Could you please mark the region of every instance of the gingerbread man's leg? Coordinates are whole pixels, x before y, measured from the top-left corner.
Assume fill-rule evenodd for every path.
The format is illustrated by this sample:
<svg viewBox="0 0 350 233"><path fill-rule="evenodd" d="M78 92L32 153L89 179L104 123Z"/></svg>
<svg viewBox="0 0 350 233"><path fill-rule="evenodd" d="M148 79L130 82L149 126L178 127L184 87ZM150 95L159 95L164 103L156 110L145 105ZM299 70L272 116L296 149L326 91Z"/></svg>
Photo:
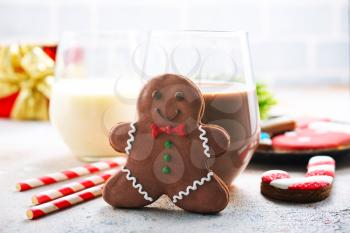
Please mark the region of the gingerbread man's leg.
<svg viewBox="0 0 350 233"><path fill-rule="evenodd" d="M180 200L177 200L175 204L179 207L185 210L192 212L204 213L211 214L217 213L224 209L227 205L229 200L229 189L225 186L223 181L221 181L219 177L214 174L209 182L206 182L202 185L197 187L197 189L189 192L189 195L185 196ZM185 186L184 189L185 190L187 186Z"/></svg>
<svg viewBox="0 0 350 233"><path fill-rule="evenodd" d="M156 200L161 194L154 195L150 195L146 197L138 192L138 189L135 189L132 182L126 178L127 173L121 171L109 179L103 189L103 197L106 202L114 207L125 208L140 208L150 204Z"/></svg>

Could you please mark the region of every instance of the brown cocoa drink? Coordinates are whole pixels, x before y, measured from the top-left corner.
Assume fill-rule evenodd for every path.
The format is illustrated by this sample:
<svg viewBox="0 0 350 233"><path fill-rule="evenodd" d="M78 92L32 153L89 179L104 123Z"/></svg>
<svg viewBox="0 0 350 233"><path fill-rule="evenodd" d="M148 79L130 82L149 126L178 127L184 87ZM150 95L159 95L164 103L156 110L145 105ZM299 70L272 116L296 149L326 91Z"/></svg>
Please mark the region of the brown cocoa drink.
<svg viewBox="0 0 350 233"><path fill-rule="evenodd" d="M213 84L207 85L201 85L201 86L205 101L205 110L203 119L203 123L218 125L222 127L229 133L231 141L229 151L217 158L213 158L210 162L211 168L217 175L223 179L226 184L230 185L233 181L248 164L258 144L258 140L260 131L258 125L259 119L257 101L255 90L246 90L237 84L229 87L228 86L222 87L222 84L214 85Z"/></svg>

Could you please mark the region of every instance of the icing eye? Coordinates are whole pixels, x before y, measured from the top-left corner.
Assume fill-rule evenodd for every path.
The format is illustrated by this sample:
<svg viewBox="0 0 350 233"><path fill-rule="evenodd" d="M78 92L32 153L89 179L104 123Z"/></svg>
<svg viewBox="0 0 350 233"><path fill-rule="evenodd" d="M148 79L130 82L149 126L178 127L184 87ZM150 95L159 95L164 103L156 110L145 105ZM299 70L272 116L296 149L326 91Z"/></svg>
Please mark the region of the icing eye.
<svg viewBox="0 0 350 233"><path fill-rule="evenodd" d="M182 92L176 92L175 94L175 98L180 101L184 99L184 93Z"/></svg>
<svg viewBox="0 0 350 233"><path fill-rule="evenodd" d="M157 90L156 90L152 92L152 98L156 100L157 100L161 99L161 95L162 96L160 92Z"/></svg>

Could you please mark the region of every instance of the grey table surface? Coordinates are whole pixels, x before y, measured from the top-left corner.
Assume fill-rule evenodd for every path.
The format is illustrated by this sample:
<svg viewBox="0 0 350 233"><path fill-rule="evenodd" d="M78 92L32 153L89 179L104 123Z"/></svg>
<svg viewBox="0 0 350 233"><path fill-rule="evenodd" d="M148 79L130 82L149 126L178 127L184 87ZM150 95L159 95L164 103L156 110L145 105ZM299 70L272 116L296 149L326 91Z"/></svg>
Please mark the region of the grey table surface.
<svg viewBox="0 0 350 233"><path fill-rule="evenodd" d="M63 143L57 133L49 123L35 122L18 122L6 120L0 120L0 232L48 232L52 233L59 232L199 232L350 232L350 154L337 163L336 177L331 196L322 202L310 204L294 204L275 201L267 199L260 194L260 176L263 171L271 169L283 169L294 175L302 176L305 172L304 165L282 164L266 164L251 163L245 171L235 180L229 205L222 213L212 216L187 213L175 207L165 196L149 207L138 210L113 209L100 198L95 199L65 210L49 215L37 220L26 220L25 211L30 205L31 196L39 191L47 189L41 188L21 193L15 191L15 184L20 180L27 178L35 177L81 164L69 151ZM337 113L339 117L350 116L348 108L343 104L349 104L349 99L339 98L348 96L347 91L332 96L340 101L330 108L340 109ZM280 99L290 100L291 96L281 92ZM62 184L57 184L50 187L56 187ZM297 97L298 93L291 92ZM291 106L290 111L294 110Z"/></svg>

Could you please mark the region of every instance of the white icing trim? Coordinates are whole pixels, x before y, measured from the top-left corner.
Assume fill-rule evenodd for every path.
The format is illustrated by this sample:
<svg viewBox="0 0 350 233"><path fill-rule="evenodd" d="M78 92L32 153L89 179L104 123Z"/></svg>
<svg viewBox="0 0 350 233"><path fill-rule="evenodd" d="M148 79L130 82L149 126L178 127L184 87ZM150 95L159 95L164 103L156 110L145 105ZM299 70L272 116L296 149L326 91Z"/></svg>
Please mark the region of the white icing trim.
<svg viewBox="0 0 350 233"><path fill-rule="evenodd" d="M204 149L204 153L206 156L206 157L210 158L209 148L208 143L208 138L206 136L206 131L203 129L202 125L199 125L199 129L202 133L199 136L199 137L202 141L202 145Z"/></svg>
<svg viewBox="0 0 350 233"><path fill-rule="evenodd" d="M300 184L308 182L325 182L329 184L331 184L333 180L333 177L329 176L309 176L311 177L293 178L286 178L273 180L270 184L272 186L281 189L288 189L288 187L294 184Z"/></svg>
<svg viewBox="0 0 350 233"><path fill-rule="evenodd" d="M333 162L334 164L334 159L332 157L328 156L320 155L322 156L315 156L310 159L308 164L310 164L307 166L313 166L313 164L321 163L325 162L325 163L329 162Z"/></svg>
<svg viewBox="0 0 350 233"><path fill-rule="evenodd" d="M127 147L125 147L125 152L128 156L130 153L131 148L132 150L132 143L133 143L135 139L134 134L136 131L135 125L136 123L134 122L132 123L130 123L130 125L131 129L128 131L129 139L127 141Z"/></svg>
<svg viewBox="0 0 350 233"><path fill-rule="evenodd" d="M282 170L270 170L265 172L260 176L264 177L265 176L269 176L273 174L282 174L289 175L288 173Z"/></svg>
<svg viewBox="0 0 350 233"><path fill-rule="evenodd" d="M335 170L335 169L334 165L317 165L309 167L307 171L308 173L320 170L327 171L329 171L334 172Z"/></svg>
<svg viewBox="0 0 350 233"><path fill-rule="evenodd" d="M294 131L287 131L289 132L285 132L284 135L284 136L289 137L296 137L297 135L298 134Z"/></svg>
<svg viewBox="0 0 350 233"><path fill-rule="evenodd" d="M174 203L175 203L179 200L182 200L184 196L188 196L190 192L190 191L194 191L197 190L198 186L201 186L205 183L203 182L207 182L211 181L211 177L215 174L212 171L208 172L208 173L206 177L203 177L199 180L195 180L191 186L187 186L186 191L181 191L176 195L173 196L172 201Z"/></svg>
<svg viewBox="0 0 350 233"><path fill-rule="evenodd" d="M297 140L297 141L301 143L310 142L311 140L311 138L306 136L300 136L302 137L298 137Z"/></svg>
<svg viewBox="0 0 350 233"><path fill-rule="evenodd" d="M263 138L265 139L261 139L259 142L259 144L264 145L272 145L272 140L269 138Z"/></svg>
<svg viewBox="0 0 350 233"><path fill-rule="evenodd" d="M131 173L130 170L124 167L120 170L123 172L127 173L126 178L127 180L132 181L132 185L142 196L143 194L144 199L149 201L152 202L153 202L153 199L150 197L149 196L147 192L143 190L143 186L141 184L137 184L136 178L132 176L131 177Z"/></svg>
<svg viewBox="0 0 350 233"><path fill-rule="evenodd" d="M308 127L310 129L317 130L321 130L330 132L334 132L350 134L350 126L346 124L343 124L335 122L327 122L317 121L309 124Z"/></svg>

